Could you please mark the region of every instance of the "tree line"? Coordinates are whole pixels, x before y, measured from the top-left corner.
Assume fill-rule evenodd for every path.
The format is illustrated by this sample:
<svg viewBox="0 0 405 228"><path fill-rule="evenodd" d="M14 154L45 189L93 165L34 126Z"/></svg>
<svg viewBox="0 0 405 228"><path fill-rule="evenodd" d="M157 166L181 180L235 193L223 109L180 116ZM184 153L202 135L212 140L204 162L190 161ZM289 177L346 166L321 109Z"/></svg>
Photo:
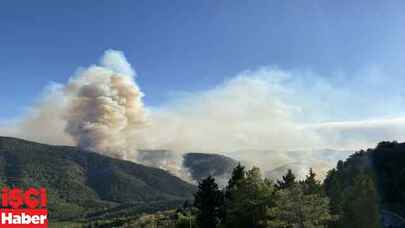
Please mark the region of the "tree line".
<svg viewBox="0 0 405 228"><path fill-rule="evenodd" d="M180 211L178 219L177 227L224 228L317 228L325 227L332 228L338 227L353 228L375 228L380 227L380 222L377 198L377 193L371 173L359 172L353 177L351 182L343 183L344 179L340 178L343 168L339 166L344 162L339 162L337 168L329 171L325 181L321 183L311 168L304 180L298 180L290 169L280 180L274 181L262 177L259 168L255 167L248 170L240 164L235 167L227 184L223 189L219 188L214 178L210 176L199 182L197 191L194 196L194 203L192 209Z"/></svg>

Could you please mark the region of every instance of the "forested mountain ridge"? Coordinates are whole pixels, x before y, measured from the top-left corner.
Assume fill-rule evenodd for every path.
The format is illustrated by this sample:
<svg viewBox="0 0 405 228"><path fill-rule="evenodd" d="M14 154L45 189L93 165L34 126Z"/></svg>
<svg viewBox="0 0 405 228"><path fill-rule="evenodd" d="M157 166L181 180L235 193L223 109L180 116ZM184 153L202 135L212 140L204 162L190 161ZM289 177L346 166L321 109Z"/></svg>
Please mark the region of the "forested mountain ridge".
<svg viewBox="0 0 405 228"><path fill-rule="evenodd" d="M352 218L367 220L371 215L369 214L355 213L355 211L365 211L361 209L367 206L379 211L382 223L392 219L390 215L396 215L393 217L405 216L405 143L399 143L395 142L380 142L374 149L362 150L351 155L344 161L338 161L336 168L329 171L324 183L325 190L331 201L332 212L342 214L348 220L353 220ZM339 227L345 224L342 218L343 223L338 224L334 227ZM404 227L405 223L402 223L400 227Z"/></svg>
<svg viewBox="0 0 405 228"><path fill-rule="evenodd" d="M194 180L199 181L209 176L215 177L216 181L225 184L231 175L233 168L237 166L238 162L232 158L222 155L216 154L194 153L188 153L183 156L184 159L183 162L184 167L188 169L191 175Z"/></svg>
<svg viewBox="0 0 405 228"><path fill-rule="evenodd" d="M36 143L14 138L0 137L0 187L7 186L29 187L34 186L47 188L48 194L48 206L51 218L63 219L74 218L102 210L106 210L128 204L144 205L148 206L153 205L164 208L166 204L173 206L181 203L186 199L190 199L196 187L191 185L163 170L145 166L128 161L118 160L74 147L64 146L54 146Z"/></svg>

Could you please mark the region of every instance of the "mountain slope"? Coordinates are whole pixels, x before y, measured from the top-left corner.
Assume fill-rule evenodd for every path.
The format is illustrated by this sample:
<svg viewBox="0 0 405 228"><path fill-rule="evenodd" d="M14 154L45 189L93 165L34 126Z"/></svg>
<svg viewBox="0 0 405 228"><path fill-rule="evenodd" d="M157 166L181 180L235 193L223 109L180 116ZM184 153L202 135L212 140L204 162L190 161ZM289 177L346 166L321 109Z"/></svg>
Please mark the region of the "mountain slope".
<svg viewBox="0 0 405 228"><path fill-rule="evenodd" d="M237 161L231 158L222 155L216 154L192 153L188 153L183 156L184 160L183 159L183 164L189 171L193 179L199 181L209 176L209 175L213 176L220 185L224 185L232 173L233 168L237 165Z"/></svg>
<svg viewBox="0 0 405 228"><path fill-rule="evenodd" d="M237 161L229 157L223 155L208 153L190 153L180 154L170 150L138 150L138 160L147 165L153 167L176 168L182 165L186 168L194 181L199 181L210 175L214 177L219 184L226 183L232 172L234 167L237 165Z"/></svg>
<svg viewBox="0 0 405 228"><path fill-rule="evenodd" d="M59 219L74 218L88 213L111 208L124 204L147 204L167 202L171 204L175 201L181 201L192 197L195 187L162 170L141 165L131 162L110 158L74 147L62 146L53 146L31 142L14 138L0 137L0 187L9 186L27 187L34 186L47 188L50 214L51 217Z"/></svg>

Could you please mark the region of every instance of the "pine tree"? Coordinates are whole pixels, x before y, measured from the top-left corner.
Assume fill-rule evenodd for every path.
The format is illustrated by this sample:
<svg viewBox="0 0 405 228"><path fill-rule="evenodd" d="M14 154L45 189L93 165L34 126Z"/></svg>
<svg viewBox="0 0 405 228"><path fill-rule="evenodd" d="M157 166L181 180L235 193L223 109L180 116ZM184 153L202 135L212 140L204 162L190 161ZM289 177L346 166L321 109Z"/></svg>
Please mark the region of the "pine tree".
<svg viewBox="0 0 405 228"><path fill-rule="evenodd" d="M280 190L281 189L285 189L291 187L296 184L296 178L294 174L293 174L291 169L288 169L287 173L286 175L282 177L282 180L278 180L276 186L276 188Z"/></svg>
<svg viewBox="0 0 405 228"><path fill-rule="evenodd" d="M316 175L313 171L311 167L309 170L309 171L308 175L307 175L305 180L303 182L304 186L304 190L305 194L321 194L322 190L321 191L322 187L320 181L316 179Z"/></svg>
<svg viewBox="0 0 405 228"><path fill-rule="evenodd" d="M269 218L269 227L280 228L290 227L305 228L318 228L325 227L329 221L333 220L333 216L329 212L329 202L327 197L323 197L318 194L304 194L303 185L299 184L295 184L290 187L278 191L276 195L277 199L275 202L276 206L268 210Z"/></svg>
<svg viewBox="0 0 405 228"><path fill-rule="evenodd" d="M266 227L265 222L267 209L272 205L273 183L267 180L263 180L260 173L260 169L253 167L251 170L247 171L245 177L238 183L238 187L232 190L232 197L228 202L226 210L226 227L253 228Z"/></svg>
<svg viewBox="0 0 405 228"><path fill-rule="evenodd" d="M354 179L354 183L352 188L350 192L346 194L346 198L344 208L343 223L344 227L351 228L365 227L370 228L376 228L380 227L380 223L379 212L378 207L377 194L373 180L370 175L361 173L357 175Z"/></svg>
<svg viewBox="0 0 405 228"><path fill-rule="evenodd" d="M337 215L339 217L337 220L331 221L328 225L329 228L337 228L344 227L342 221L342 217L345 209L344 208L345 197L343 183L342 179L340 177L340 172L337 171L337 169L333 169L329 171L323 183L323 190L329 198L330 200L330 210L333 215Z"/></svg>
<svg viewBox="0 0 405 228"><path fill-rule="evenodd" d="M225 197L228 199L230 199L233 190L238 187L239 183L244 179L246 174L245 167L238 163L238 164L233 170L232 175L228 182L228 184L225 191Z"/></svg>
<svg viewBox="0 0 405 228"><path fill-rule="evenodd" d="M197 218L197 222L199 225L199 227L210 228L215 228L220 221L221 208L223 208L223 193L219 189L213 177L210 176L202 180L199 184L197 193L193 196L195 197L194 206L198 209Z"/></svg>
<svg viewBox="0 0 405 228"><path fill-rule="evenodd" d="M241 182L245 179L246 174L245 167L238 163L238 165L234 168L230 179L229 180L224 192L224 203L222 209L221 207L220 217L223 223L226 223L227 218L227 208L231 207L233 195L237 190L240 186Z"/></svg>

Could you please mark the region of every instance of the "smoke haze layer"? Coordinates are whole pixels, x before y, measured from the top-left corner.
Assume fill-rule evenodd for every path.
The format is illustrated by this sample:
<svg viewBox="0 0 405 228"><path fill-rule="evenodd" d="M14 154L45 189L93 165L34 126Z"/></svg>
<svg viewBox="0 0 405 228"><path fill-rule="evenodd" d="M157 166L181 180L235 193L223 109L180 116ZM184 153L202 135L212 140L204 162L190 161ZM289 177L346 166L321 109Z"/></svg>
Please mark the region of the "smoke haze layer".
<svg viewBox="0 0 405 228"><path fill-rule="evenodd" d="M242 72L214 88L204 91L180 94L176 97L159 106L152 107L144 105L142 101L143 94L135 81L136 73L120 51L107 50L99 63L77 71L66 84L51 84L36 104L21 118L1 124L0 134L53 144L76 145L108 156L140 162L150 165L157 164L161 168L167 169L184 178L187 174L181 167L182 153L191 152L221 153L259 166L266 171L289 163L300 164L323 171L331 167L342 154L331 152L325 148L348 151L371 146L382 140L403 140L405 133L403 126L405 122L400 118L354 121L326 122L317 122L313 120L325 114L324 107L334 107L331 103L340 104L336 97L344 97L342 91L327 82L313 78L313 85L309 91L304 80L296 80L296 72L289 72L274 68L262 68L258 70ZM137 151L143 149L167 149L176 154L169 156L174 162L158 161L149 164L144 160L145 154L139 157ZM316 100L320 97L328 99L329 103ZM162 160L169 159L165 155Z"/></svg>

